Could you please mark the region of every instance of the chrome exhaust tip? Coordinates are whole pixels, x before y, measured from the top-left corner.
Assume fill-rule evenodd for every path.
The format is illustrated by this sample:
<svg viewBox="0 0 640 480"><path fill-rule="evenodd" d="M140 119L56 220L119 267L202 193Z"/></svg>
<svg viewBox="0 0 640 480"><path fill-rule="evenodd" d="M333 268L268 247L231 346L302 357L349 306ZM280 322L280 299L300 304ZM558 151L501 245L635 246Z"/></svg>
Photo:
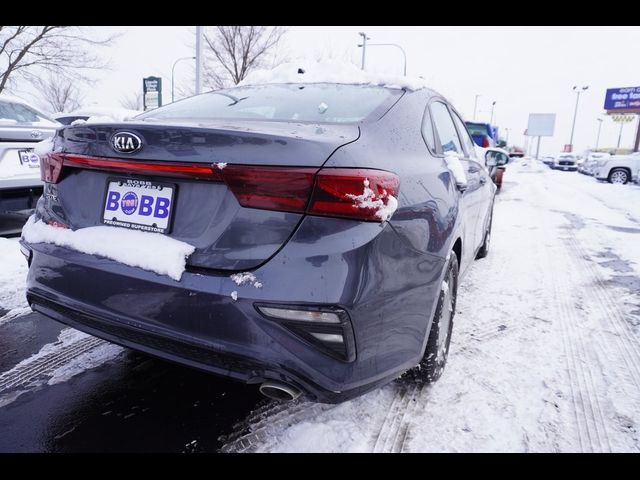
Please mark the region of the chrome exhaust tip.
<svg viewBox="0 0 640 480"><path fill-rule="evenodd" d="M290 385L284 383L273 381L268 381L260 384L259 390L263 395L274 400L283 401L291 401L297 399L303 393L298 389Z"/></svg>

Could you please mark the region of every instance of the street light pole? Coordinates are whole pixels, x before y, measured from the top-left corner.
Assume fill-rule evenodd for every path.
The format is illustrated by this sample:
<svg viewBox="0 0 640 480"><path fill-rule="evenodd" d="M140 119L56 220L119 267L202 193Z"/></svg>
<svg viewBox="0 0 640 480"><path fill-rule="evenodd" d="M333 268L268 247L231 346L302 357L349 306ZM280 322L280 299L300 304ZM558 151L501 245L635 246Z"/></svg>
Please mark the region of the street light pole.
<svg viewBox="0 0 640 480"><path fill-rule="evenodd" d="M362 58L361 69L364 70L365 68L366 48L367 44L366 42L371 38L367 37L367 36L365 32L359 32L359 33L363 38L362 45L358 45L362 47Z"/></svg>
<svg viewBox="0 0 640 480"><path fill-rule="evenodd" d="M368 44L368 46L390 46L397 47L402 52L404 61L404 65L403 72L404 76L406 76L407 68L407 59L405 50L399 45L394 43L377 43L373 44ZM364 56L364 51L363 54Z"/></svg>
<svg viewBox="0 0 640 480"><path fill-rule="evenodd" d="M617 144L617 149L619 149L620 148L621 138L623 127L625 122L623 120L620 124L619 136Z"/></svg>
<svg viewBox="0 0 640 480"><path fill-rule="evenodd" d="M597 120L599 123L597 137L595 146L595 150L597 151L599 143L599 139L601 131L603 120L602 118L597 118Z"/></svg>
<svg viewBox="0 0 640 480"><path fill-rule="evenodd" d="M177 63L183 60L190 59L196 59L195 55L192 57L182 57L176 60L173 65L172 67L171 86L171 92L172 102L174 102L175 101L174 96L174 79L175 75L174 74L175 68Z"/></svg>
<svg viewBox="0 0 640 480"><path fill-rule="evenodd" d="M473 119L475 122L476 118L477 104L478 97L482 96L480 95L482 94L477 94L475 95L474 108Z"/></svg>
<svg viewBox="0 0 640 480"><path fill-rule="evenodd" d="M492 104L491 113L490 124L494 124L493 123L494 107L496 103L496 101L493 101Z"/></svg>
<svg viewBox="0 0 640 480"><path fill-rule="evenodd" d="M573 151L573 139L574 133L577 114L578 109L578 105L581 91L585 91L590 87L588 86L583 86L580 91L577 86L574 86L572 90L576 92L577 93L576 102L572 127L569 145L570 147L570 151Z"/></svg>

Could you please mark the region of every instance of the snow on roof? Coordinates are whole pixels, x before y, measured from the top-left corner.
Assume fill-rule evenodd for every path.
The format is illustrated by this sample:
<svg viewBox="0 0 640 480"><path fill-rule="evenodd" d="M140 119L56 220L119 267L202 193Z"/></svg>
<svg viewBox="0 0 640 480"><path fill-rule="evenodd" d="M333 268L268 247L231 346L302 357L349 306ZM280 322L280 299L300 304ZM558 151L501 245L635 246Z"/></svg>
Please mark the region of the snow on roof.
<svg viewBox="0 0 640 480"><path fill-rule="evenodd" d="M417 77L397 76L375 73L362 70L350 63L331 61L324 61L318 62L307 60L295 62L284 63L270 70L258 70L250 73L238 86L269 84L296 83L326 83L349 84L360 84L384 86L388 88L402 88L410 90L418 90L427 87L425 80Z"/></svg>

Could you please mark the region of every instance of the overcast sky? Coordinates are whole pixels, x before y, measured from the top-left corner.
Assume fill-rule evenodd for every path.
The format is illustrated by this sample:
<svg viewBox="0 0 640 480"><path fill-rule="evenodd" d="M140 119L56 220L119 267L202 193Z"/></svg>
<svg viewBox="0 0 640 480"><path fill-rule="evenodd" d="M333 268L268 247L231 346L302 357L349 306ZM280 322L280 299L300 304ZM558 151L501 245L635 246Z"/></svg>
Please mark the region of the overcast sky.
<svg viewBox="0 0 640 480"><path fill-rule="evenodd" d="M475 96L479 94L476 120L488 121L491 114L491 103L495 100L494 121L504 135L509 127L509 143L522 145L529 113L557 113L554 137L542 139L541 153L558 152L569 139L576 96L572 91L573 85L590 87L581 95L574 139L575 151L580 151L595 144L598 125L596 118L602 114L606 88L640 86L640 27L366 27L290 27L277 54L290 57L327 55L348 58L360 64L359 32L365 31L371 39L369 43L398 43L406 50L408 75L425 77L432 87L447 97L467 119L472 119ZM119 106L121 97L142 90L142 77L154 75L163 77L163 96L166 104L171 100L171 67L177 58L193 55L195 27L93 27L111 32L123 32L123 36L105 54L111 61L112 69L91 87L84 103ZM400 51L392 47L370 46L367 50L367 69L401 75L403 65ZM602 129L599 146L616 146L619 126L606 117ZM193 60L185 60L176 66L176 82L188 82L193 80ZM621 147L631 147L637 123L633 122L624 127Z"/></svg>

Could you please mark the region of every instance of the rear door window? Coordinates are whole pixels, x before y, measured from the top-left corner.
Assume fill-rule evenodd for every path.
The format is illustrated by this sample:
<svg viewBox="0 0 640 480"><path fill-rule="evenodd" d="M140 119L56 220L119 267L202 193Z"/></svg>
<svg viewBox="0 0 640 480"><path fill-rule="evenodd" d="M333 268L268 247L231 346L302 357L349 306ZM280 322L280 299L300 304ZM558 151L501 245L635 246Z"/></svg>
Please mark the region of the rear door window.
<svg viewBox="0 0 640 480"><path fill-rule="evenodd" d="M442 148L442 152L452 151L460 154L464 154L461 142L452 118L446 105L442 102L436 101L431 104L430 109L441 148Z"/></svg>

